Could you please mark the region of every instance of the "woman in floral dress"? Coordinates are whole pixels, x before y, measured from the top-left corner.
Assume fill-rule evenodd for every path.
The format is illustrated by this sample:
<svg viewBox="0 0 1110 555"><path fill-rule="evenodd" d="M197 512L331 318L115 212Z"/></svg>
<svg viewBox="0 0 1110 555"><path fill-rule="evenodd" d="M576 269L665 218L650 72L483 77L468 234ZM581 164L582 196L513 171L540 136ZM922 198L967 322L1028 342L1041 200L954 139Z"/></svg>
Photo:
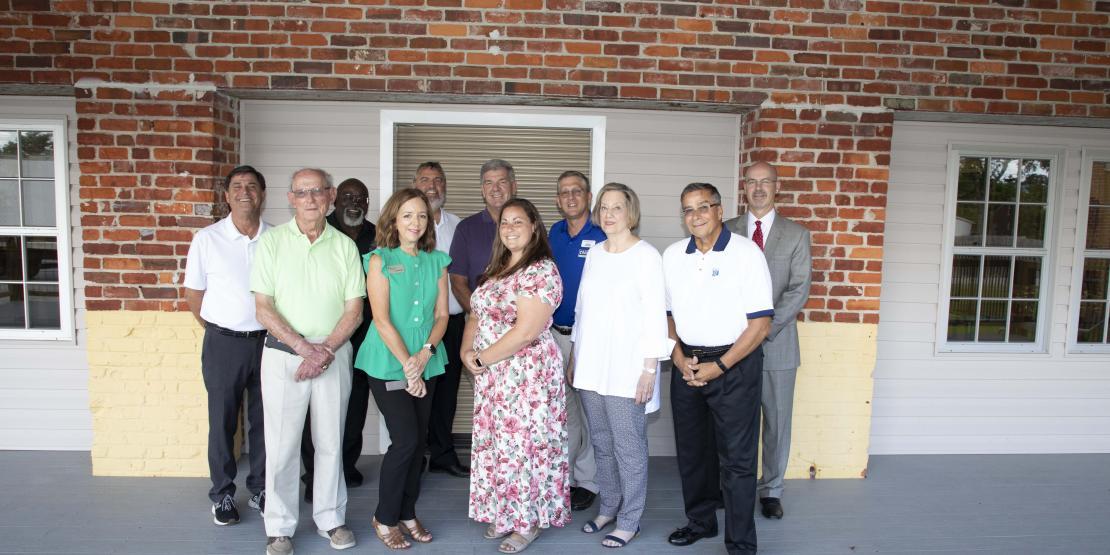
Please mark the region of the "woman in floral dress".
<svg viewBox="0 0 1110 555"><path fill-rule="evenodd" d="M486 539L504 538L498 549L505 554L525 550L544 528L563 525L570 521L565 392L565 379L561 354L549 331L552 313L562 299L562 283L552 259L541 218L531 201L514 199L504 204L489 266L471 300L473 313L467 325L462 345L471 346L463 354L463 362L475 377L471 486L469 517L488 524Z"/></svg>

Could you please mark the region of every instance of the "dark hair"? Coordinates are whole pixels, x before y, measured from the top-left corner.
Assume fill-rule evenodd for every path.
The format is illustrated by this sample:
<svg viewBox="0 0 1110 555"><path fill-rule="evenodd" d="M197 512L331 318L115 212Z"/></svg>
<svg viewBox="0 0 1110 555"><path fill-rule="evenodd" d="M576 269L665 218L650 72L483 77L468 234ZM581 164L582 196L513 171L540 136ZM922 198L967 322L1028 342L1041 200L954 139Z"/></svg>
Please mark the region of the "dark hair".
<svg viewBox="0 0 1110 555"><path fill-rule="evenodd" d="M501 159L492 159L487 161L481 166L479 179L480 183L484 178L484 174L490 171L499 170L503 169L507 171L507 176L509 180L514 182L516 181L514 167L508 162Z"/></svg>
<svg viewBox="0 0 1110 555"><path fill-rule="evenodd" d="M585 187L586 192L588 193L591 191L590 182L588 178L581 172L574 170L568 170L559 175L557 180L557 184L566 178L571 177L575 177L581 179Z"/></svg>
<svg viewBox="0 0 1110 555"><path fill-rule="evenodd" d="M413 199L420 199L424 205L429 219L427 227L417 243L417 249L428 253L435 249L436 242L434 224L431 218L431 208L426 196L418 189L406 187L397 190L387 201L382 210L379 218L376 237L378 246L389 248L396 248L400 246L400 242L395 220L403 205Z"/></svg>
<svg viewBox="0 0 1110 555"><path fill-rule="evenodd" d="M413 180L414 182L421 171L425 169L432 169L438 172L446 182L446 174L440 162L436 161L428 161L419 165L416 169L413 175Z"/></svg>
<svg viewBox="0 0 1110 555"><path fill-rule="evenodd" d="M479 284L491 279L496 279L510 275L540 261L554 259L547 238L547 233L540 214L534 205L526 199L520 198L514 198L505 203L501 210L502 217L508 209L514 207L521 209L533 225L534 229L532 236L525 247L521 258L517 263L510 266L511 253L501 240L499 229L495 235L490 262L486 270L478 280Z"/></svg>
<svg viewBox="0 0 1110 555"><path fill-rule="evenodd" d="M698 191L708 191L711 195L712 201L715 203L721 203L721 196L718 190L714 185L707 183L694 182L689 184L683 188L680 197L680 202L687 194Z"/></svg>
<svg viewBox="0 0 1110 555"><path fill-rule="evenodd" d="M225 190L229 185L234 176L245 174L249 174L254 176L262 190L266 190L266 184L264 176L260 172L250 165L240 165L231 170L225 179L224 184Z"/></svg>

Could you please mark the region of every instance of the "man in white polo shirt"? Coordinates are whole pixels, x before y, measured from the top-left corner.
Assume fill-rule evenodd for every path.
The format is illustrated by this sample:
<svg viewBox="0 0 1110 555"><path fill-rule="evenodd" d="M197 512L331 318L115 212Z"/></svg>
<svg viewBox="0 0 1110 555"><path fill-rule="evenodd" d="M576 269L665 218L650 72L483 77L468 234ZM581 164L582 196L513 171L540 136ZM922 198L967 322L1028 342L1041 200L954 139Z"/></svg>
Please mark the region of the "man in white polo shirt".
<svg viewBox="0 0 1110 555"><path fill-rule="evenodd" d="M237 463L234 453L234 440L240 408L246 390L250 471L245 484L252 495L248 505L261 511L265 502L265 458L263 410L260 382L260 363L266 331L256 318L255 301L249 287L250 269L258 239L269 227L260 217L265 195L265 178L251 166L239 166L231 171L226 180L225 198L230 208L230 216L197 232L189 249L184 283L186 300L194 316L205 330L201 358L203 379L207 393L209 421L208 460L212 485L209 493L215 525L237 524L239 516L235 501Z"/></svg>
<svg viewBox="0 0 1110 555"><path fill-rule="evenodd" d="M672 357L671 397L677 457L688 523L671 534L667 541L675 546L686 546L717 534L716 502L723 494L725 507L725 548L732 555L757 553L754 509L756 494L756 464L762 372L762 343L770 328L773 312L771 279L763 253L752 241L724 229L720 194L712 184L692 183L684 188L681 197L682 216L691 237L673 244L664 251L663 261L670 336L677 342ZM718 459L712 455L710 438L706 432L712 422L722 465L718 472Z"/></svg>

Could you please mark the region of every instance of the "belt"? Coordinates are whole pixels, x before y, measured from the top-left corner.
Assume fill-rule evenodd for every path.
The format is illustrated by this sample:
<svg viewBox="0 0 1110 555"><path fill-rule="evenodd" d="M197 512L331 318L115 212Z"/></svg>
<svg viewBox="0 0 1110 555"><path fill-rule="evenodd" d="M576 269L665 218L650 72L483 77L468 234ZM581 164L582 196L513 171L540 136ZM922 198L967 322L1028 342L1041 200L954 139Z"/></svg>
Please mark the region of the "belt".
<svg viewBox="0 0 1110 555"><path fill-rule="evenodd" d="M728 350L732 348L732 345L715 346L691 346L684 343L680 343L681 350L686 357L697 356L701 361L718 359L725 354Z"/></svg>
<svg viewBox="0 0 1110 555"><path fill-rule="evenodd" d="M256 338L264 336L267 332L265 329L249 331L239 331L228 329L208 322L205 327L206 330L210 329L211 330L222 335L243 338Z"/></svg>
<svg viewBox="0 0 1110 555"><path fill-rule="evenodd" d="M552 325L551 328L554 331L564 336L569 336L572 332L573 328L569 326Z"/></svg>
<svg viewBox="0 0 1110 555"><path fill-rule="evenodd" d="M297 355L296 351L290 346L282 342L272 335L266 336L265 347L274 349L294 355Z"/></svg>

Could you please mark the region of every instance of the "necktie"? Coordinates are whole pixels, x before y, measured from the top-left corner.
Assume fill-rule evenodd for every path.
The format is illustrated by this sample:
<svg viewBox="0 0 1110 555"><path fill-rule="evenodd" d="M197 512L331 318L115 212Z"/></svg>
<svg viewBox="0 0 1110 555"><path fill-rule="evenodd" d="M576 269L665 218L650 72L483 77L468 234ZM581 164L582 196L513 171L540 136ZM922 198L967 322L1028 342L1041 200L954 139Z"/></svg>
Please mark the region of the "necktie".
<svg viewBox="0 0 1110 555"><path fill-rule="evenodd" d="M755 229L752 236L752 239L762 251L764 248L764 239L763 232L761 228L761 221L757 220L755 223Z"/></svg>

